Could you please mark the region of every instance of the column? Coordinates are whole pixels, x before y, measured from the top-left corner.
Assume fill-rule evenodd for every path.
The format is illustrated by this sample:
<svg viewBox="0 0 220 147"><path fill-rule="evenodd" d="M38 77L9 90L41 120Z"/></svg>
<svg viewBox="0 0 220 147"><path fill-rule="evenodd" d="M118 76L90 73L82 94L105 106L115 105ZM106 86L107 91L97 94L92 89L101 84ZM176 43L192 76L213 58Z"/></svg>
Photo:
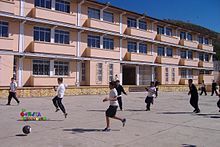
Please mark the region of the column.
<svg viewBox="0 0 220 147"><path fill-rule="evenodd" d="M151 44L151 55L153 55L154 49L154 44Z"/></svg>
<svg viewBox="0 0 220 147"><path fill-rule="evenodd" d="M137 29L139 29L139 19L137 19L137 23L136 26L137 24Z"/></svg>
<svg viewBox="0 0 220 147"><path fill-rule="evenodd" d="M188 40L188 32L184 33L186 34L186 40Z"/></svg>
<svg viewBox="0 0 220 147"><path fill-rule="evenodd" d="M50 76L54 76L55 75L54 70L54 60L50 60Z"/></svg>
<svg viewBox="0 0 220 147"><path fill-rule="evenodd" d="M81 20L80 22L81 18L81 6L84 2L84 0L81 1L81 2L77 4L77 26L81 26Z"/></svg>
<svg viewBox="0 0 220 147"><path fill-rule="evenodd" d="M79 87L80 85L80 80L81 66L81 61L78 61L77 59L76 64L76 69L77 67L76 72L76 86Z"/></svg>
<svg viewBox="0 0 220 147"><path fill-rule="evenodd" d="M24 11L25 1L24 0L20 0L20 16L25 16Z"/></svg>
<svg viewBox="0 0 220 147"><path fill-rule="evenodd" d="M137 64L136 69L136 84L138 87L139 83L139 66Z"/></svg>
<svg viewBox="0 0 220 147"><path fill-rule="evenodd" d="M120 21L119 19L120 23L119 21L120 27L120 34L123 34L122 30L123 32L123 15L127 13L125 12L124 12L120 14Z"/></svg>
<svg viewBox="0 0 220 147"><path fill-rule="evenodd" d="M103 9L101 9L100 12L100 20L103 21Z"/></svg>
<svg viewBox="0 0 220 147"><path fill-rule="evenodd" d="M22 87L23 85L23 81L22 83L23 77L23 57L19 57L18 60L18 87Z"/></svg>
<svg viewBox="0 0 220 147"><path fill-rule="evenodd" d="M103 49L103 39L104 35L101 35L100 38L100 48Z"/></svg>
<svg viewBox="0 0 220 147"><path fill-rule="evenodd" d="M164 34L162 35L167 35L166 32L166 26L164 26Z"/></svg>
<svg viewBox="0 0 220 147"><path fill-rule="evenodd" d="M186 50L186 59L188 59L188 50Z"/></svg>
<svg viewBox="0 0 220 147"><path fill-rule="evenodd" d="M80 47L81 39L81 35L82 31L78 31L80 32L77 32L77 45L76 56L79 57L80 57Z"/></svg>
<svg viewBox="0 0 220 147"><path fill-rule="evenodd" d="M123 83L123 66L124 65L120 64L120 74L119 77L121 86Z"/></svg>
<svg viewBox="0 0 220 147"><path fill-rule="evenodd" d="M51 28L51 43L54 43L55 41L55 27Z"/></svg>
<svg viewBox="0 0 220 147"><path fill-rule="evenodd" d="M140 42L137 42L137 53L139 53Z"/></svg>
<svg viewBox="0 0 220 147"><path fill-rule="evenodd" d="M166 58L167 55L167 47L164 47L164 54Z"/></svg>
<svg viewBox="0 0 220 147"><path fill-rule="evenodd" d="M122 43L123 39L122 41L122 37L120 37L119 44L120 56L119 54L120 58L119 56L120 60L121 62L122 60L122 49L123 51Z"/></svg>
<svg viewBox="0 0 220 147"><path fill-rule="evenodd" d="M55 10L55 0L51 0L51 9L54 10Z"/></svg>
<svg viewBox="0 0 220 147"><path fill-rule="evenodd" d="M151 74L151 81L154 81L155 79L155 66L151 66L152 73Z"/></svg>

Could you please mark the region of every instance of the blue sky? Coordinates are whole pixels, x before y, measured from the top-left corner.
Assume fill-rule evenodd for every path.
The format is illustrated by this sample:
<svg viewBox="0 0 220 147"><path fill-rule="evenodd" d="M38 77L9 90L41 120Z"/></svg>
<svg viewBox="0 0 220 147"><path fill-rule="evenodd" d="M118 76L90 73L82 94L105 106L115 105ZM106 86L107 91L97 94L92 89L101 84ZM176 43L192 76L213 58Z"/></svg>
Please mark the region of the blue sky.
<svg viewBox="0 0 220 147"><path fill-rule="evenodd" d="M220 33L220 0L98 0L96 1L107 3L105 2L110 2L111 4L112 5L129 10L137 12L143 14L145 11L148 16L154 17L160 19L172 19L186 21L202 26Z"/></svg>

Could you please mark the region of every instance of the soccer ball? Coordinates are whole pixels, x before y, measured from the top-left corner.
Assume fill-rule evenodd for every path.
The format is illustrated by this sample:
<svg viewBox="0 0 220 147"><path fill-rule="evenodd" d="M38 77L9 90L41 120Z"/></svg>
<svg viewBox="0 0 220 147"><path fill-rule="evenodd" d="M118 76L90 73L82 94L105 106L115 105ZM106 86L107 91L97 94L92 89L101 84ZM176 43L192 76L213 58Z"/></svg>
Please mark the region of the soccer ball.
<svg viewBox="0 0 220 147"><path fill-rule="evenodd" d="M31 127L28 125L27 125L22 128L24 129L22 129L24 134L28 134L31 133Z"/></svg>

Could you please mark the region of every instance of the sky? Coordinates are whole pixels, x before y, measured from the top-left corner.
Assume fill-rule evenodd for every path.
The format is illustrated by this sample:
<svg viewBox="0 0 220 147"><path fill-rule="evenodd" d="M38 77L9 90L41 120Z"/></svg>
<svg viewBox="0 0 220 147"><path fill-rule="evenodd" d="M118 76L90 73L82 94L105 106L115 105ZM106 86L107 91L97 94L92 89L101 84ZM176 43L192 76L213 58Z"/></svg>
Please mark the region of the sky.
<svg viewBox="0 0 220 147"><path fill-rule="evenodd" d="M115 6L132 11L133 11L137 12L141 14L145 13L149 16L160 19L168 19L181 20L187 22L188 22L199 25L212 30L220 33L220 0L97 0L97 1L106 3L110 1L111 5Z"/></svg>

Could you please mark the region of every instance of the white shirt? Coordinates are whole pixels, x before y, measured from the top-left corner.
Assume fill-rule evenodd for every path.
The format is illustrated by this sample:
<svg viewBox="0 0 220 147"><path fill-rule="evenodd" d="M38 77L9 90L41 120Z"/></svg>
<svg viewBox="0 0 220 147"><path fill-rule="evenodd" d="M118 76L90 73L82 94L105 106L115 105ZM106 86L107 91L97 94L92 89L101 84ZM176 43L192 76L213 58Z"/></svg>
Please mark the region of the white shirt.
<svg viewBox="0 0 220 147"><path fill-rule="evenodd" d="M10 92L16 92L17 84L16 82L11 82L10 85Z"/></svg>
<svg viewBox="0 0 220 147"><path fill-rule="evenodd" d="M61 85L60 83L57 89L57 95L59 98L63 98L64 96L65 89L65 85L62 83Z"/></svg>
<svg viewBox="0 0 220 147"><path fill-rule="evenodd" d="M148 88L148 92L147 96L151 97L155 97L156 95L155 96L156 90L156 88L154 87L150 87Z"/></svg>
<svg viewBox="0 0 220 147"><path fill-rule="evenodd" d="M112 100L110 99L115 99L113 98L117 97L117 94L118 96L117 91L115 88L113 90L112 88L109 94L110 105L113 106L118 106L119 105L118 102L117 98L116 99L117 100Z"/></svg>

